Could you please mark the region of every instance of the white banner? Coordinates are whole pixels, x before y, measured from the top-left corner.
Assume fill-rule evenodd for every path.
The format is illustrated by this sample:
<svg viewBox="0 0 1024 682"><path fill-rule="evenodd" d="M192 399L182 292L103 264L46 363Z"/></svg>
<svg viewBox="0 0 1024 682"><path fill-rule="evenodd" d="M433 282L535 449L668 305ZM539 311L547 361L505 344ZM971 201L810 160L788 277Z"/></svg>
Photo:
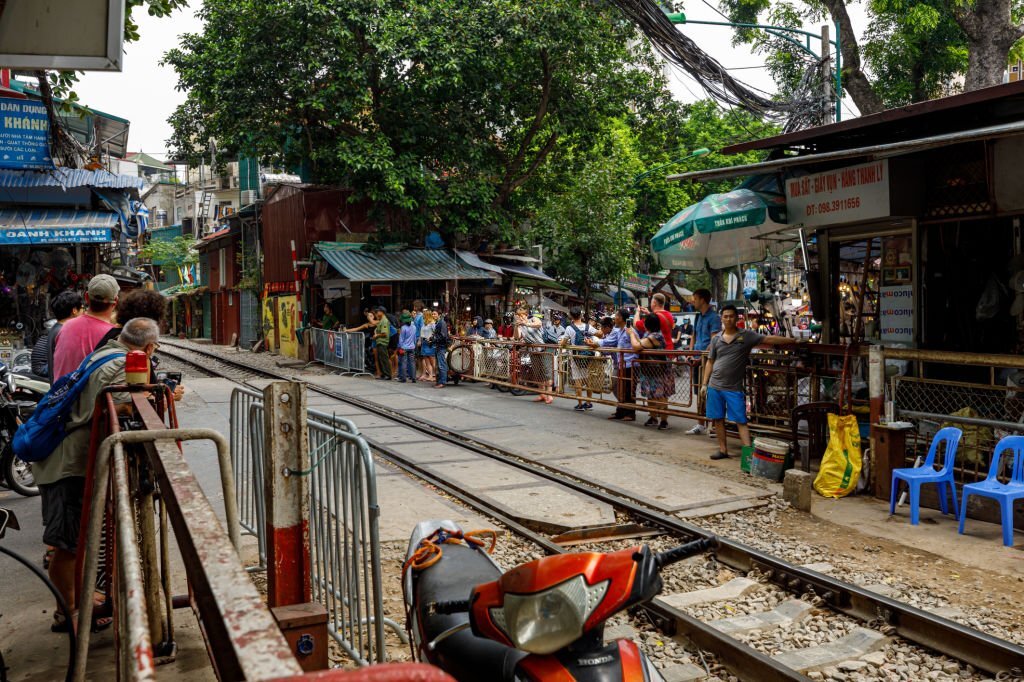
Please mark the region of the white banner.
<svg viewBox="0 0 1024 682"><path fill-rule="evenodd" d="M890 216L889 172L887 159L874 162L788 179L786 183L787 214L791 223L814 226L844 223Z"/></svg>
<svg viewBox="0 0 1024 682"><path fill-rule="evenodd" d="M883 342L914 343L914 293L912 284L904 286L883 286L880 290L880 302L879 311L880 337Z"/></svg>

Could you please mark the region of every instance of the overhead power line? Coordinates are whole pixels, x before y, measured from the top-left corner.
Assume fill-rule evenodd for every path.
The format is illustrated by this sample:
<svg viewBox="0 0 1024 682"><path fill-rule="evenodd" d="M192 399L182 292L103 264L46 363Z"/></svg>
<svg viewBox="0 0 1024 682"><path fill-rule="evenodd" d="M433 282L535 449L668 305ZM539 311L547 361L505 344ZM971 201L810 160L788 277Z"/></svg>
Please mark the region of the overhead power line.
<svg viewBox="0 0 1024 682"><path fill-rule="evenodd" d="M660 7L652 0L611 0L638 28L650 41L663 57L689 74L713 100L730 107L739 107L760 117L785 123L784 128L789 131L817 124L821 117L822 103L810 87L814 77L813 71L820 67L816 64L811 65L791 99L783 100L759 93L757 89L732 76L726 68L703 50L689 37L681 33Z"/></svg>

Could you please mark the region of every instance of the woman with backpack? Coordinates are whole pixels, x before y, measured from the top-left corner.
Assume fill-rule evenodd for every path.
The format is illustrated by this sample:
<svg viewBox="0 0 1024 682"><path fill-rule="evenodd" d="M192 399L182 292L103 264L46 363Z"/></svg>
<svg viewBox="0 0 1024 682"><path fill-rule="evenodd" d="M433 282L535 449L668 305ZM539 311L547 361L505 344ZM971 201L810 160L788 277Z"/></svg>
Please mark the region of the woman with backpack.
<svg viewBox="0 0 1024 682"><path fill-rule="evenodd" d="M570 346L574 347L569 354L569 377L577 398L577 405L574 409L578 411L593 410L592 393L589 381L591 365L595 354L589 347L588 340L601 337L600 332L594 327L583 320L583 310L577 306L570 311L572 320L566 327L560 342L563 347ZM582 393L585 387L587 397L587 401L582 400Z"/></svg>

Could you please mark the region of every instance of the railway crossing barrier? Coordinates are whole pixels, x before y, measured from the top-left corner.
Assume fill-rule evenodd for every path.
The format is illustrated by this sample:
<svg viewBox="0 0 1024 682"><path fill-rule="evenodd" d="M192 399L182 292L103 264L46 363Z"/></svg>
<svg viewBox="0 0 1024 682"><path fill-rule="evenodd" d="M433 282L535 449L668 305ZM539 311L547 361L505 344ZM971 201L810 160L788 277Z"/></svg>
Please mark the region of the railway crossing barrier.
<svg viewBox="0 0 1024 682"><path fill-rule="evenodd" d="M365 336L361 333L355 332L334 331L316 328L311 328L306 331L311 334L314 353L314 361L322 363L326 367L337 370L343 375L357 376L370 375L366 370Z"/></svg>
<svg viewBox="0 0 1024 682"><path fill-rule="evenodd" d="M242 528L257 539L260 550L260 564L255 570L268 570L268 587L275 591L278 584L307 579L310 596L328 610L328 632L353 660L361 664L386 661L385 626L405 642L406 636L402 626L384 616L379 533L379 509L376 493L375 463L367 445L352 421L319 411L307 410L303 427L295 430L308 448L292 448L307 451L302 463L268 465L266 405L282 406L280 399L268 402L265 394L239 387L232 393L230 445ZM304 510L308 531L309 564L304 570L295 565L282 571L275 559L275 540L294 547L296 541L268 515L265 472L271 472L283 487L301 480L302 499L297 501ZM287 395L296 396L303 392L300 385L283 382L269 386L290 386ZM269 422L281 430L280 414L275 414ZM273 493L279 497L283 490L280 486Z"/></svg>

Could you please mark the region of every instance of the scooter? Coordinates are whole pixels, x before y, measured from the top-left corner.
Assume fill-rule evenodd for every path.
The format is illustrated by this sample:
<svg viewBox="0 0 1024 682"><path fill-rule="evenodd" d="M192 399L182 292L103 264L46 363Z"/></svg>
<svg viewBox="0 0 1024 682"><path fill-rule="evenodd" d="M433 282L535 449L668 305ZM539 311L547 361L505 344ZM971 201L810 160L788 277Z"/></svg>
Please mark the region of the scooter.
<svg viewBox="0 0 1024 682"><path fill-rule="evenodd" d="M701 539L658 554L645 545L608 553L593 552L548 556L503 572L483 548L485 535L494 532L465 532L450 520L421 522L412 534L403 573L403 589L411 644L416 658L441 668L460 681L589 681L656 682L664 678L634 642L625 639L603 644L604 623L615 613L652 600L663 589L660 568L717 547L717 539Z"/></svg>
<svg viewBox="0 0 1024 682"><path fill-rule="evenodd" d="M0 362L0 481L10 489L24 496L35 496L40 494L32 473L31 464L18 459L13 452L12 443L15 432L21 423L31 415L39 401L45 394L50 386L44 382L38 382L16 374L9 369L6 364ZM44 385L46 389L39 393Z"/></svg>

